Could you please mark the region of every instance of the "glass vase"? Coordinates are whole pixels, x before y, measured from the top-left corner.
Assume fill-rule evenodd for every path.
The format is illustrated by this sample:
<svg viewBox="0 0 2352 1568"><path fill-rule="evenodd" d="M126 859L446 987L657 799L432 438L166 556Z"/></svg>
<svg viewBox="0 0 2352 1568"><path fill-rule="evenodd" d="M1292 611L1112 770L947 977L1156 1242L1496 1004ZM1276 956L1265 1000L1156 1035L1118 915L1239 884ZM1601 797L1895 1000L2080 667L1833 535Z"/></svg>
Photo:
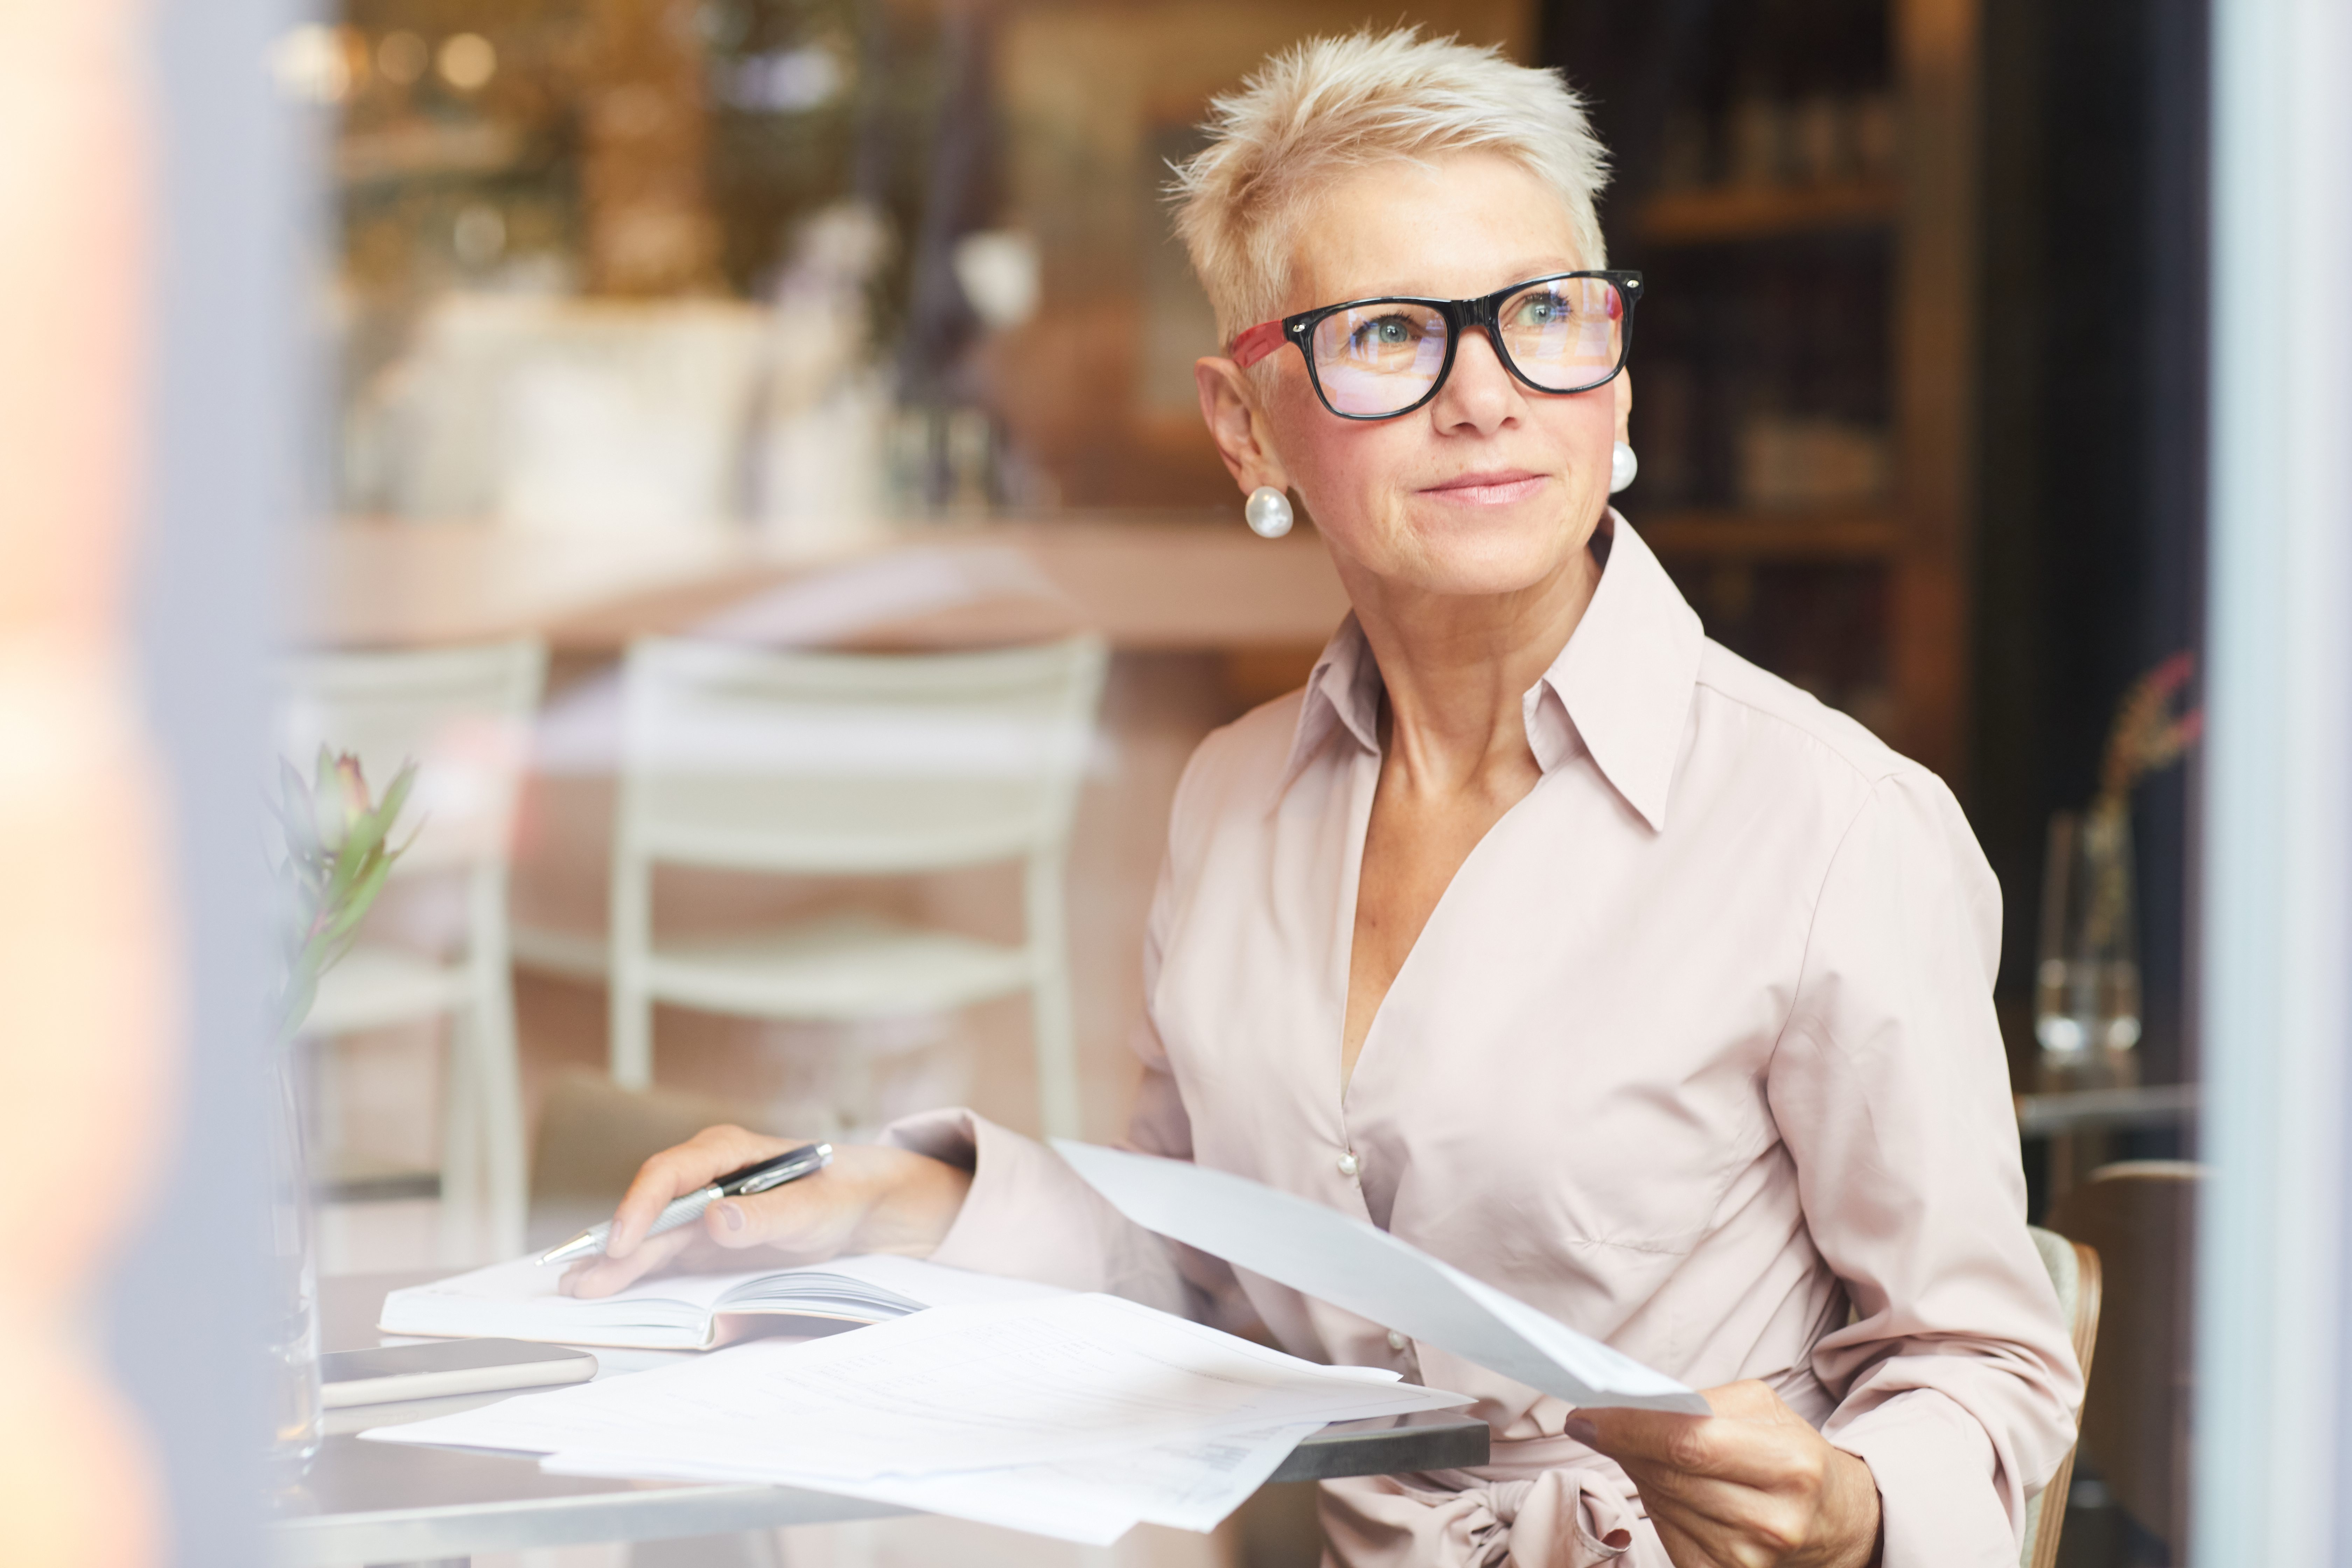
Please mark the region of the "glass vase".
<svg viewBox="0 0 2352 1568"><path fill-rule="evenodd" d="M269 1469L281 1490L298 1487L322 1441L320 1329L310 1173L291 1044L269 1052L264 1105L268 1131L268 1199L266 1353L270 1387Z"/></svg>
<svg viewBox="0 0 2352 1568"><path fill-rule="evenodd" d="M2042 1089L2054 1091L2130 1087L2138 1083L2137 1045L2141 1033L2140 978L2136 937L2132 839L2128 814L2121 805L2102 805L2084 813L2054 813L2049 825L2036 995L2035 1033L2040 1047Z"/></svg>

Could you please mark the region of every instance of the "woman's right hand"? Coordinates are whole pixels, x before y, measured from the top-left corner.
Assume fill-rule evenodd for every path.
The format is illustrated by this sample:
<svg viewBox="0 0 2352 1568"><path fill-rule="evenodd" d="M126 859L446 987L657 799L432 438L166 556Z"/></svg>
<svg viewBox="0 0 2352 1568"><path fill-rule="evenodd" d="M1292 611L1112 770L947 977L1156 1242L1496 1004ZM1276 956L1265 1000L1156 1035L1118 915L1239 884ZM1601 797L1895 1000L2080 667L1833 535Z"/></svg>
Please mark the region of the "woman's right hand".
<svg viewBox="0 0 2352 1568"><path fill-rule="evenodd" d="M667 1268L729 1271L772 1261L778 1268L817 1262L845 1253L887 1253L925 1258L939 1246L958 1215L971 1179L970 1173L927 1156L879 1145L841 1145L828 1168L766 1193L720 1200L694 1223L647 1240L645 1234L670 1201L706 1185L715 1177L803 1146L813 1140L776 1138L720 1125L646 1160L616 1209L604 1256L574 1263L560 1282L563 1293L583 1297L608 1296L647 1274Z"/></svg>

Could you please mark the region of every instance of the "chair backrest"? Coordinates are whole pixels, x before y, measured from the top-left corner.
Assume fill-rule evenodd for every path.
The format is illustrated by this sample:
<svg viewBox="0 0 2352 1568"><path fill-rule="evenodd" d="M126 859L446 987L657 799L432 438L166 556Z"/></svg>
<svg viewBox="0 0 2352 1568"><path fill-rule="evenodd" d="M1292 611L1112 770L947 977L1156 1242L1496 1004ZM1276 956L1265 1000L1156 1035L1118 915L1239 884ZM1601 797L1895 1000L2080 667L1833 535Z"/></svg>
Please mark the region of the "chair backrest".
<svg viewBox="0 0 2352 1568"><path fill-rule="evenodd" d="M540 1114L530 1175L526 1246L549 1247L610 1215L642 1163L656 1152L685 1142L707 1127L730 1122L758 1131L769 1131L765 1109L671 1089L627 1089L599 1075L576 1070L561 1076L549 1090Z"/></svg>
<svg viewBox="0 0 2352 1568"><path fill-rule="evenodd" d="M2177 1560L2185 1546L2189 1484L2194 1227L2201 1166L2183 1161L2136 1161L2101 1166L2060 1202L2051 1223L2098 1249L2114 1286L2103 1330L2100 1365L2089 1383L2083 1419L2083 1444L2115 1499L2141 1528L2168 1541Z"/></svg>
<svg viewBox="0 0 2352 1568"><path fill-rule="evenodd" d="M2048 1230L2032 1226L2029 1231L2058 1297L2062 1311L2069 1323L2073 1346L2086 1379L2091 1370L2097 1341L2103 1293L2100 1258L2096 1251ZM2021 1568L2053 1568L2063 1523L2074 1454L2073 1447L2044 1489L2029 1501L2021 1551Z"/></svg>
<svg viewBox="0 0 2352 1568"><path fill-rule="evenodd" d="M406 822L419 825L412 849L400 864L400 872L505 863L509 857L515 809L529 753L530 727L544 679L546 648L534 639L445 650L303 655L287 659L278 668L278 743L282 754L308 776L320 745L359 756L372 789L381 792L407 761L419 764Z"/></svg>
<svg viewBox="0 0 2352 1568"><path fill-rule="evenodd" d="M1107 654L1098 639L1080 638L1045 647L937 656L882 656L772 651L718 643L650 638L633 645L626 659L617 857L813 874L891 874L1049 854L1066 840L1092 737Z"/></svg>

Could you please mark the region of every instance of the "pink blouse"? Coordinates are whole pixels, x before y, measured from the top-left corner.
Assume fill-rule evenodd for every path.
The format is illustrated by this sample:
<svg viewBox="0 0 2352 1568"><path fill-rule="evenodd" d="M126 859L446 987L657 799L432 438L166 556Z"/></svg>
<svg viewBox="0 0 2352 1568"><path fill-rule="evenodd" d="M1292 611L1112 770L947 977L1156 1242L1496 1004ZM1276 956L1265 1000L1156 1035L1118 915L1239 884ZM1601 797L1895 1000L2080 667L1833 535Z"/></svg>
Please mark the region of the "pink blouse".
<svg viewBox="0 0 2352 1568"><path fill-rule="evenodd" d="M1359 868L1379 770L1380 672L1352 619L1335 636L1307 685L1207 738L1180 784L1145 952L1147 1013L1134 1042L1144 1067L1129 1145L1235 1172L1359 1215L1696 1388L1758 1377L1873 1470L1883 1501L1886 1568L2016 1563L2024 1507L2072 1444L2082 1382L2053 1291L2027 1233L2017 1136L1990 994L2000 923L2000 889L1948 788L1853 721L1712 643L1639 535L1612 513L1597 593L1564 651L1522 703L1541 779L1467 857L1392 983L1344 1088L1339 1061ZM903 1121L889 1137L972 1167L976 1179L939 1261L1121 1294L1180 1312L1255 1316L1295 1354L1384 1367L1470 1395L1495 1432L1493 1461L1480 1470L1326 1483L1325 1529L1339 1564L1667 1565L1622 1471L1563 1434L1564 1403L1298 1294L1171 1246L1121 1219L1046 1149L963 1111Z"/></svg>

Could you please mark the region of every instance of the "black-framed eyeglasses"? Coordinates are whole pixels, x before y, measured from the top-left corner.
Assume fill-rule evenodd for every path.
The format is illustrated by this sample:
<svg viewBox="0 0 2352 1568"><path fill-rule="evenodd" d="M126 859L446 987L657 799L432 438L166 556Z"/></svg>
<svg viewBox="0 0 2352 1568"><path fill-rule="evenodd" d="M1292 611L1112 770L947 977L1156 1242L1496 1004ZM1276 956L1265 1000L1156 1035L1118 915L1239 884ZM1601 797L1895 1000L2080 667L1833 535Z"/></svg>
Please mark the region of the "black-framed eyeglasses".
<svg viewBox="0 0 2352 1568"><path fill-rule="evenodd" d="M1234 340L1230 357L1245 368L1273 353L1286 340L1299 346L1318 396L1328 409L1342 418L1376 421L1412 412L1433 397L1450 373L1462 333L1472 327L1486 331L1502 363L1517 379L1536 391L1568 395L1604 385L1622 370L1630 352L1633 309L1643 286L1639 271L1566 271L1516 284L1479 299L1451 300L1409 297L1373 298L1318 308L1250 328Z"/></svg>

